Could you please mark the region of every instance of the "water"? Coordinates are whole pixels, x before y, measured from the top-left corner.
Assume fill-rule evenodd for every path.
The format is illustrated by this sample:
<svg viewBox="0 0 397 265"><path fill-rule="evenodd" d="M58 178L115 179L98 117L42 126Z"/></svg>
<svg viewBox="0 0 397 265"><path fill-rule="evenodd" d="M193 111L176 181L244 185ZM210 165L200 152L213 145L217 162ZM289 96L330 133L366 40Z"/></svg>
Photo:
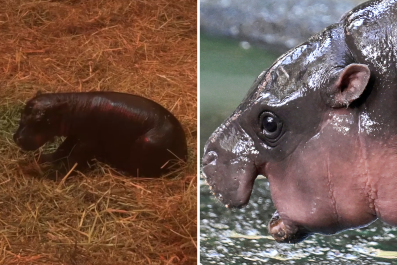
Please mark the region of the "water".
<svg viewBox="0 0 397 265"><path fill-rule="evenodd" d="M384 224L378 221L365 228L346 231L332 236L316 235L310 237L303 242L295 245L276 243L269 235L267 231L267 223L275 209L271 200L268 182L262 179L256 181L255 188L248 206L242 209L234 210L229 210L213 199L206 185L201 185L201 198L200 207L201 217L200 240L201 247L200 252L201 264L338 264L397 264L397 229Z"/></svg>
<svg viewBox="0 0 397 265"><path fill-rule="evenodd" d="M235 210L228 209L215 200L204 183L200 186L201 196L200 206L201 216L200 241L201 247L200 252L201 264L368 264L397 264L397 229L377 221L365 228L346 231L332 236L316 235L310 237L302 243L293 245L276 243L269 235L267 231L267 224L275 210L270 195L269 186L266 179L257 179L254 188L249 205L243 209ZM246 43L240 43L227 40L217 40L202 36L201 41L201 149L201 155L203 146L210 134L223 120L228 117L240 102L258 74L272 63L278 55L270 54L262 50L250 48L245 50L242 46L250 46Z"/></svg>
<svg viewBox="0 0 397 265"><path fill-rule="evenodd" d="M211 39L205 36L201 35L200 46L200 73L201 77L200 82L200 97L201 101L200 106L201 111L200 124L201 150L209 136L224 119L228 117L241 101L256 77L276 59L278 55L267 53L262 50L249 48L249 49L242 48L250 45L245 42L240 43L222 39Z"/></svg>

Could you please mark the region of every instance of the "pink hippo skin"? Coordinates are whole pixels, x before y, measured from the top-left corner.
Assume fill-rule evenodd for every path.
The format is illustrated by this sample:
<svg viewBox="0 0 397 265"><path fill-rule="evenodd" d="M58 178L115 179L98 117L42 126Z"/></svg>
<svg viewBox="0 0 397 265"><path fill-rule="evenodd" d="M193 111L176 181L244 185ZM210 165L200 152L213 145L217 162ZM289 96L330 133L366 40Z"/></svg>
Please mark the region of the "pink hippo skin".
<svg viewBox="0 0 397 265"><path fill-rule="evenodd" d="M280 57L269 69L260 74L244 100L229 118L213 133L206 144L203 159L203 174L216 197L229 207L242 207L248 203L255 179L259 173L268 177L271 194L277 210L268 225L270 234L279 242L295 243L303 240L312 233L332 234L346 229L366 226L378 218L391 225L397 225L397 55L397 1L387 0L366 2L346 14L341 20Z"/></svg>

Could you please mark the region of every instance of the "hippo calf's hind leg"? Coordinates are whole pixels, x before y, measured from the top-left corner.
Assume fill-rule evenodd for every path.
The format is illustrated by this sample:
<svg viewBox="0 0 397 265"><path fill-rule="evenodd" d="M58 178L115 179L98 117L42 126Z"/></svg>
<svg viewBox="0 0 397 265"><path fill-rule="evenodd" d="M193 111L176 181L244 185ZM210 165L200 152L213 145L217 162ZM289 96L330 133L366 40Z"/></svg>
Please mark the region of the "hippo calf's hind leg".
<svg viewBox="0 0 397 265"><path fill-rule="evenodd" d="M171 172L175 164L180 160L185 160L182 154L187 151L178 150L182 148L174 144L172 145L166 143L168 135L164 134L165 133L157 128L149 131L149 132L137 139L136 143L138 144L140 151L131 150L131 161L135 161L133 170L130 170L134 173L141 174L146 177L160 176L161 174Z"/></svg>

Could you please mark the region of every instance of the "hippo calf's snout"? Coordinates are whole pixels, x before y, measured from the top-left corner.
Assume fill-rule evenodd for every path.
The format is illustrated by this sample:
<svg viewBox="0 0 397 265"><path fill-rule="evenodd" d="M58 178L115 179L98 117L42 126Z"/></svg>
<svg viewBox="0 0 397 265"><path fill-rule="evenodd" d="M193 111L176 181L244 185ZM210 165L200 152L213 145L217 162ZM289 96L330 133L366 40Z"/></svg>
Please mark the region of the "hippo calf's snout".
<svg viewBox="0 0 397 265"><path fill-rule="evenodd" d="M19 146L20 146L24 144L22 143L23 139L20 135L14 134L13 137L14 142ZM26 148L24 149L28 149L30 148Z"/></svg>
<svg viewBox="0 0 397 265"><path fill-rule="evenodd" d="M308 237L311 233L304 228L302 227L288 227L288 229L280 217L277 211L273 214L273 215L268 225L268 230L269 232L277 242L282 243L298 243L302 241Z"/></svg>
<svg viewBox="0 0 397 265"><path fill-rule="evenodd" d="M202 171L211 190L218 199L228 207L233 208L239 208L244 206L248 203L252 190L254 181L257 174L257 169L253 162L251 152L254 148L251 140L247 137L246 133L238 128L234 128L229 132L225 132L221 129L217 130L205 146L205 154L202 161L203 165ZM236 154L240 154L242 157L236 157ZM218 154L222 154L220 158Z"/></svg>
<svg viewBox="0 0 397 265"><path fill-rule="evenodd" d="M202 163L204 168L209 165L214 164L212 165L216 165L216 160L218 156L215 151L210 151L208 152L204 155L204 156L202 160Z"/></svg>
<svg viewBox="0 0 397 265"><path fill-rule="evenodd" d="M395 78L397 71L394 54L397 46L397 0L375 0L366 2L347 13L341 20L280 57L269 69L261 73L243 101L234 112L211 136L205 146L203 161L203 174L216 197L229 207L242 207L248 203L255 179L260 174L267 176L273 201L277 210L268 224L269 233L279 242L296 243L313 233L333 234L350 228L365 226L379 217L388 224L397 225L397 216L395 209L397 182L397 154L396 150L397 132L397 82Z"/></svg>

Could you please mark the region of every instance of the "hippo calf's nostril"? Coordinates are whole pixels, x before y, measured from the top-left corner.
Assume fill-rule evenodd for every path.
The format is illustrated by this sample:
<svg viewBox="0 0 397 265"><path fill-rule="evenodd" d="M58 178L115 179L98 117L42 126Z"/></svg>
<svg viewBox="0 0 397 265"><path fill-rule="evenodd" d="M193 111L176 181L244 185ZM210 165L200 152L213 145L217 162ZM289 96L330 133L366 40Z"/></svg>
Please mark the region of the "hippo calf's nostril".
<svg viewBox="0 0 397 265"><path fill-rule="evenodd" d="M286 234L284 230L282 229L278 230L278 232L274 235L277 236L279 238L284 238Z"/></svg>
<svg viewBox="0 0 397 265"><path fill-rule="evenodd" d="M213 151L210 151L206 153L203 158L202 161L203 166L209 165L210 164L214 164L214 166L218 157L217 153Z"/></svg>

